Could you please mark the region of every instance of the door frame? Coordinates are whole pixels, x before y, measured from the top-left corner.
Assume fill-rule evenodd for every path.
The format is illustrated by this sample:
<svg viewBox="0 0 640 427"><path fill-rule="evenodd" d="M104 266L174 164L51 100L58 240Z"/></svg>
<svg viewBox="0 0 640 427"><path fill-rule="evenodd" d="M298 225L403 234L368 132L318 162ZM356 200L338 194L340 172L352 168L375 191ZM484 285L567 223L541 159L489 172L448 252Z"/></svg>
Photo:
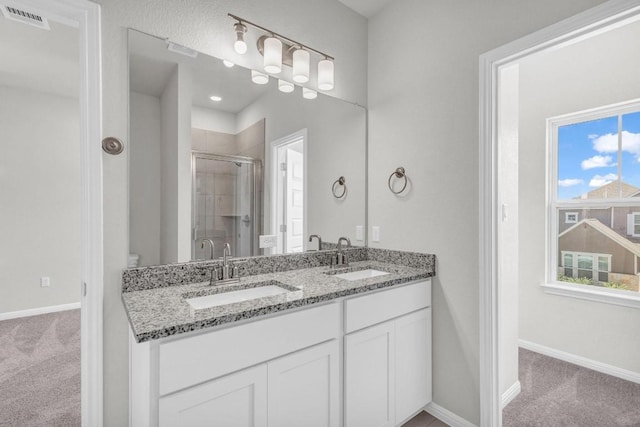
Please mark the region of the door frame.
<svg viewBox="0 0 640 427"><path fill-rule="evenodd" d="M270 175L267 182L271 182L270 195L270 224L271 234L277 235L280 233L277 219L278 199L277 201L278 179L274 179L278 176L279 169L277 151L284 146L297 142L298 139L302 138L303 156L303 201L304 205L303 210L304 221L303 226L303 236L308 235L308 152L308 133L307 128L303 128L288 135L273 141L269 145L270 147L268 155L267 163L272 163L269 169ZM305 242L303 237L303 244Z"/></svg>
<svg viewBox="0 0 640 427"><path fill-rule="evenodd" d="M101 40L100 5L86 0L5 0L4 4L41 14L59 22L78 28L79 50L79 98L81 149L81 282L79 292L81 296L81 408L82 426L103 426L103 231L102 152L100 143L102 131L101 80Z"/></svg>
<svg viewBox="0 0 640 427"><path fill-rule="evenodd" d="M640 17L640 0L612 0L493 50L480 56L479 129L479 269L480 357L480 426L485 427L498 427L502 425L502 399L499 386L500 349L500 331L499 269L501 254L498 237L501 227L500 191L502 187L498 172L500 148L498 141L498 94L500 69L529 55L545 50L562 46L607 30L611 26L621 25L625 21Z"/></svg>

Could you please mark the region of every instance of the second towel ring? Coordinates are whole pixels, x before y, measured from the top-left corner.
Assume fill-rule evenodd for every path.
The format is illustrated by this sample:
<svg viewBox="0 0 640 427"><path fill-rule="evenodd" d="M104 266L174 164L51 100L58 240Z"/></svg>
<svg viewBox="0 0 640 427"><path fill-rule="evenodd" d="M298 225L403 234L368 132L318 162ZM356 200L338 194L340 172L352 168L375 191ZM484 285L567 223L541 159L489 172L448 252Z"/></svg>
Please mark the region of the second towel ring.
<svg viewBox="0 0 640 427"><path fill-rule="evenodd" d="M404 167L398 167L390 176L388 180L388 186L390 190L393 194L400 194L406 189L408 181ZM394 176L399 179L400 179L404 178L404 184L400 190L398 191L394 191L392 185L391 186L391 181Z"/></svg>
<svg viewBox="0 0 640 427"><path fill-rule="evenodd" d="M334 197L339 199L344 197L346 194L347 189L346 185L346 181L344 177L345 176L341 176L333 183L332 188L332 192ZM342 193L338 194L339 188L341 185L343 188Z"/></svg>

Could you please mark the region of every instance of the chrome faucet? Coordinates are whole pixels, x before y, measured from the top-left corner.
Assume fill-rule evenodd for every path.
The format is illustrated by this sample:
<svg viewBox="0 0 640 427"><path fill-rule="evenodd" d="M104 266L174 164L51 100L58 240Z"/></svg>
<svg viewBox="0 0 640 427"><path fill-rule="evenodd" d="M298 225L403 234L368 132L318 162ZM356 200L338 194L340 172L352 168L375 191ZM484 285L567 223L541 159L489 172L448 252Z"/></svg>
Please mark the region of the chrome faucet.
<svg viewBox="0 0 640 427"><path fill-rule="evenodd" d="M309 236L309 242L312 242L313 238L316 238L318 241L318 251L322 250L322 239L320 235L314 234Z"/></svg>
<svg viewBox="0 0 640 427"><path fill-rule="evenodd" d="M213 260L214 258L214 242L210 239L202 239L201 242L201 249L204 249L205 247L205 243L208 242L210 246L210 257L209 259Z"/></svg>
<svg viewBox="0 0 640 427"><path fill-rule="evenodd" d="M332 265L341 266L348 266L349 264L348 260L347 255L343 253L343 249L342 242L345 241L347 245L346 247L349 248L351 247L351 243L349 238L345 237L341 237L338 239L337 250L337 254L332 259ZM335 259L335 264L334 262Z"/></svg>
<svg viewBox="0 0 640 427"><path fill-rule="evenodd" d="M223 262L221 272L222 273L217 275L218 281L221 284L228 283L232 283L239 282L239 269L237 265L230 265L229 260L231 257L231 248L228 242L224 244L223 255Z"/></svg>

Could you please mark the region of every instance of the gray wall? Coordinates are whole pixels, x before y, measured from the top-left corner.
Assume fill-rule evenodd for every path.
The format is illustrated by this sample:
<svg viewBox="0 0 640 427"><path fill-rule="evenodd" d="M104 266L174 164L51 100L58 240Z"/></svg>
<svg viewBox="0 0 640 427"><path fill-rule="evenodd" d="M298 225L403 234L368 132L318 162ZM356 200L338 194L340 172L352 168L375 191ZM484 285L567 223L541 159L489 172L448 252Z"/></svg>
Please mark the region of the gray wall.
<svg viewBox="0 0 640 427"><path fill-rule="evenodd" d="M381 241L370 246L429 252L437 255L437 276L433 283L433 342L434 402L474 423L479 421L478 191L478 131L479 55L598 4L600 0L535 1L515 0L478 1L474 0L396 0L369 21L369 95L370 121L369 208L370 224L381 226ZM392 196L387 187L387 178L397 166L404 166L411 181L411 189L405 197Z"/></svg>
<svg viewBox="0 0 640 427"><path fill-rule="evenodd" d="M80 172L79 108L77 99L28 89L0 86L0 132L3 150L0 159L0 313L17 311L80 302ZM50 277L50 287L40 287L40 279L44 276Z"/></svg>
<svg viewBox="0 0 640 427"><path fill-rule="evenodd" d="M640 373L640 345L635 328L627 326L638 324L638 309L544 294L539 285L545 281L545 158L546 118L629 100L640 97L640 83L636 72L640 67L638 30L627 28L607 33L599 37L528 59L520 64L520 158L528 160L520 163L520 259L527 259L520 266L520 338L535 343Z"/></svg>

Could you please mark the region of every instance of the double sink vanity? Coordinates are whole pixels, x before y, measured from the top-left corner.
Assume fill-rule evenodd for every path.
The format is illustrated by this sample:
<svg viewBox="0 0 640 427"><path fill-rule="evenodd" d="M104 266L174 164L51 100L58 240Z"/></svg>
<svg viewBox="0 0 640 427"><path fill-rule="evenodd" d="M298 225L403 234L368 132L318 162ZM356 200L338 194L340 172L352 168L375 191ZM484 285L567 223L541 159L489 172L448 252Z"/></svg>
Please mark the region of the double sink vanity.
<svg viewBox="0 0 640 427"><path fill-rule="evenodd" d="M331 267L332 251L239 258L232 261L240 272L240 280L234 283L210 283L211 270L222 267L218 261L196 262L124 270L122 298L130 323L131 426L140 426L343 426L348 427L399 426L420 411L431 399L431 278L435 273L435 257L431 255L369 248L345 249L351 264Z"/></svg>

